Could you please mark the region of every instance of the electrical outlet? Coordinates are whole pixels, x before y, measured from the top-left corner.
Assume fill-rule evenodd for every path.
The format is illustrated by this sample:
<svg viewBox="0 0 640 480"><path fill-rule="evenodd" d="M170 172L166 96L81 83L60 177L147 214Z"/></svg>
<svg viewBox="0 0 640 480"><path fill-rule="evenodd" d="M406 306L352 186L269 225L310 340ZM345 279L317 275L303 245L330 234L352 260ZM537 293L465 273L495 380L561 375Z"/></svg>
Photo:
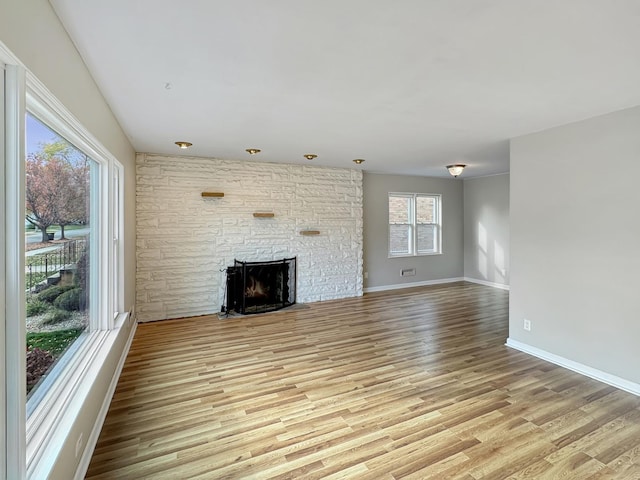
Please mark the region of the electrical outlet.
<svg viewBox="0 0 640 480"><path fill-rule="evenodd" d="M364 274L364 279L368 279L368 272L365 271Z"/></svg>
<svg viewBox="0 0 640 480"><path fill-rule="evenodd" d="M76 443L75 450L75 454L76 458L77 458L81 451L83 443L83 433L80 433L80 434Z"/></svg>
<svg viewBox="0 0 640 480"><path fill-rule="evenodd" d="M531 321L525 318L524 321L523 327L525 331L531 331Z"/></svg>

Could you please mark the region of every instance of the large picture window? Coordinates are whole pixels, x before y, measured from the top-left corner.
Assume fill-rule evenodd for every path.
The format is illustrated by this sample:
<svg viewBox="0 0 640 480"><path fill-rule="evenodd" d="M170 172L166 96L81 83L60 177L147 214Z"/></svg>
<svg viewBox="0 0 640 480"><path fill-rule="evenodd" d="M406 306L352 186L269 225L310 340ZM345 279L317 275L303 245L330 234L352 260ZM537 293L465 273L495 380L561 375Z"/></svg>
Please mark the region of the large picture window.
<svg viewBox="0 0 640 480"><path fill-rule="evenodd" d="M92 261L95 255L95 243L90 240L98 235L100 211L95 207L98 197L95 187L100 168L97 163L33 115L27 112L26 121L25 203L25 253L26 343L27 359L26 364L27 412L32 411L56 377L53 367L68 353L73 351L72 346L84 332L97 329L96 309L91 307L96 301L96 292L90 279L100 277L97 270L99 262Z"/></svg>
<svg viewBox="0 0 640 480"><path fill-rule="evenodd" d="M128 315L123 306L123 260L122 249L123 167L51 94L45 87L18 65L9 65L0 71L0 128L0 152L4 152L4 169L0 169L0 201L4 215L0 225L4 238L4 255L0 256L0 275L4 280L1 294L5 307L0 314L0 338L5 347L1 360L3 409L0 420L4 435L0 441L2 465L6 466L7 478L45 478L79 412L95 373L106 359L116 330L126 324ZM76 440L76 457L82 453L88 442L85 433Z"/></svg>
<svg viewBox="0 0 640 480"><path fill-rule="evenodd" d="M389 224L389 244L388 253L390 257L440 254L441 250L441 196L433 194L405 193L389 193L388 202Z"/></svg>

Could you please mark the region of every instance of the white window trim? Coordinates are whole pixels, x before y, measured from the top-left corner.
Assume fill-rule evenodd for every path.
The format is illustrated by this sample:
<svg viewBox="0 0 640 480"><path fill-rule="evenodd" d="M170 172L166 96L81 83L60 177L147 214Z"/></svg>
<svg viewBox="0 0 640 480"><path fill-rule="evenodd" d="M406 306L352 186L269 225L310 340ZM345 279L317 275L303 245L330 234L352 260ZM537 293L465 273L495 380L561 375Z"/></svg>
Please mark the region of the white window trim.
<svg viewBox="0 0 640 480"><path fill-rule="evenodd" d="M110 296L109 301L112 306L112 316L115 322L124 310L124 282L122 281L124 269L124 243L122 237L122 232L124 232L124 216L123 212L124 198L124 186L123 182L124 174L124 168L119 162L114 161L112 176L113 185L109 192L112 196L110 214L116 215L115 222L110 222L114 230L111 236L113 244L112 254L116 258L109 264L115 271L111 275L113 285L110 291Z"/></svg>
<svg viewBox="0 0 640 480"><path fill-rule="evenodd" d="M0 402L0 432L3 432L0 438L0 477L4 479L6 474L6 462L7 458L6 453L7 438L6 409L6 398L4 393L7 385L6 378L6 363L5 311L4 308L0 310L0 383L1 387ZM5 192L5 127L4 114L5 110L4 106L5 90L5 64L0 59L0 112L4 112L0 116L0 157L2 160L0 170L0 203L4 204ZM5 277L6 273L5 262L5 252L0 253L0 305L6 305L5 284L6 286ZM5 208L0 208L0 234L5 236Z"/></svg>
<svg viewBox="0 0 640 480"><path fill-rule="evenodd" d="M0 91L6 104L0 128L4 124L4 181L0 189L0 202L4 202L4 224L5 248L0 274L3 283L2 295L10 299L2 313L0 340L4 340L2 360L4 376L0 398L4 401L0 422L6 434L2 439L1 465L6 465L6 479L46 478L57 458L66 436L71 429L93 382L92 375L107 358L115 329L127 324L129 313L123 309L123 244L119 241L119 278L112 282L114 253L109 239L114 238L113 217L114 194L111 188L111 172L118 170L120 183L120 201L117 216L119 236L123 231L123 203L124 171L122 166L15 56L0 41L0 68L5 63L6 76L4 92ZM108 201L95 202L101 213L96 255L100 263L100 283L107 294L96 296L101 299L97 306L99 322L93 326L96 331L84 333L74 345L78 352L54 367L59 380L43 397L27 418L26 392L25 309L24 274L24 200L25 118L27 109L54 128L58 133L96 161L100 169L100 189L108 194ZM114 315L118 303L120 314ZM7 318L20 319L8 323Z"/></svg>
<svg viewBox="0 0 640 480"><path fill-rule="evenodd" d="M411 240L412 244L410 253L392 254L390 249L391 241L391 223L387 216L387 225L388 229L387 246L388 258L401 258L421 256L425 256L442 255L443 251L442 244L442 232L443 228L442 209L442 194L420 193L394 192L388 192L387 203L387 209L389 202L389 198L393 196L398 197L403 197L411 199L410 212L410 223L402 225L408 225L410 229ZM436 244L437 242L437 251L424 253L418 252L417 240L418 230L416 201L418 197L437 197L437 207L436 214L438 222L428 225L436 225L437 233Z"/></svg>
<svg viewBox="0 0 640 480"><path fill-rule="evenodd" d="M24 166L25 70L18 65L5 65L5 156L4 160L5 178L4 198L5 222L4 226L5 248L5 269L4 274L6 298L12 300L5 303L5 349L6 375L4 388L6 400L6 412L11 412L6 418L6 446L7 478L22 479L25 475L24 460L25 456L26 414L25 395L26 387L26 354L24 343L26 327L23 320L25 316L24 261L25 252L23 227L24 223L24 186L25 170Z"/></svg>

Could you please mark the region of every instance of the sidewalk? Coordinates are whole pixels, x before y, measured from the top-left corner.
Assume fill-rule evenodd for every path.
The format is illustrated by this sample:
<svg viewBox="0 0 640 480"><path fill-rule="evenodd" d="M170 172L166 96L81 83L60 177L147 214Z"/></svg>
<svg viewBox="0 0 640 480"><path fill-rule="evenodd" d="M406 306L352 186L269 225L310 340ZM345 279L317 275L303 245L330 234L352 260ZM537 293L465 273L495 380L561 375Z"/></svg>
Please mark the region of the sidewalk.
<svg viewBox="0 0 640 480"><path fill-rule="evenodd" d="M53 246L49 247L45 247L40 249L37 249L26 252L26 257L29 257L34 255L41 254L57 250L62 248L62 244Z"/></svg>

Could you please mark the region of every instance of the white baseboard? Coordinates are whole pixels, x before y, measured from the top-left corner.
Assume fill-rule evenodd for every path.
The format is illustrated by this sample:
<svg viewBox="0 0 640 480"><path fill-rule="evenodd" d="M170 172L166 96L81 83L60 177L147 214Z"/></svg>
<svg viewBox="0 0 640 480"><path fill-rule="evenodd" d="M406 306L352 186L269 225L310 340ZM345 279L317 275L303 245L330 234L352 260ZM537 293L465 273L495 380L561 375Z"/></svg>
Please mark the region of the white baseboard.
<svg viewBox="0 0 640 480"><path fill-rule="evenodd" d="M137 328L137 324L134 317L133 320L134 322L131 328L130 333L113 376L102 405L97 417L93 428L87 440L86 445L74 476L74 480L81 480L85 478L88 468L100 434L103 425L122 370L133 340L135 332Z"/></svg>
<svg viewBox="0 0 640 480"><path fill-rule="evenodd" d="M465 280L461 277L455 277L457 278L452 278L432 280L416 282L398 284L364 288L363 291L364 293L368 293L384 291L391 290L408 288L433 285L456 282Z"/></svg>
<svg viewBox="0 0 640 480"><path fill-rule="evenodd" d="M633 394L640 397L640 384L636 383L568 359L518 341L510 338L505 342L507 346L536 357L591 378Z"/></svg>
<svg viewBox="0 0 640 480"><path fill-rule="evenodd" d="M510 286L508 284L504 284L486 281L469 277L464 277L464 280L470 282L479 284L491 287L505 290L509 291L510 290Z"/></svg>

